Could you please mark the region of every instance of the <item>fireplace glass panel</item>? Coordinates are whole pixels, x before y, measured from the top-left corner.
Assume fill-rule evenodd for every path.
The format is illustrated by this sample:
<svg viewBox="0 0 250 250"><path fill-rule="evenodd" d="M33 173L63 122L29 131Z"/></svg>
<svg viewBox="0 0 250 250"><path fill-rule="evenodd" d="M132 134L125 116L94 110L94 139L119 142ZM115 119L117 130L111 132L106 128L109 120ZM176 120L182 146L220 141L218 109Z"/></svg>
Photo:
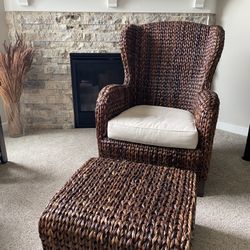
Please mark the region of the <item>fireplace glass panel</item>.
<svg viewBox="0 0 250 250"><path fill-rule="evenodd" d="M109 84L123 84L124 75L123 66L121 60L120 54L99 54L93 53L93 54L72 53L71 56L72 86L73 88L74 110L75 116L75 127L95 127L95 112L96 101L100 90L105 86Z"/></svg>

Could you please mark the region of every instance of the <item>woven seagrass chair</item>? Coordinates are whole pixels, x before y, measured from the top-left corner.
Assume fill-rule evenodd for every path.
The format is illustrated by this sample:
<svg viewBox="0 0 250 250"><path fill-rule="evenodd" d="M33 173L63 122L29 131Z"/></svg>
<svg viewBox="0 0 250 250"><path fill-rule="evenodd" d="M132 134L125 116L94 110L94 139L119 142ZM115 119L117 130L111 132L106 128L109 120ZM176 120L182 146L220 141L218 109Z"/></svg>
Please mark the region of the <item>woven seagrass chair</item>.
<svg viewBox="0 0 250 250"><path fill-rule="evenodd" d="M147 24L139 26L131 25L124 30L121 37L121 51L125 73L124 85L109 85L103 88L99 94L96 109L96 122L99 156L120 159L127 159L132 161L177 167L196 171L198 179L198 196L204 196L204 186L208 173L214 135L217 121L219 106L219 100L217 94L211 90L212 79L224 45L224 30L219 26L212 26L188 22L175 21L177 22L163 22ZM164 121L160 125L152 126L154 116L158 123L161 116ZM174 125L170 121L173 113L175 119ZM146 116L146 120L140 119ZM148 129L152 130L147 134Z"/></svg>

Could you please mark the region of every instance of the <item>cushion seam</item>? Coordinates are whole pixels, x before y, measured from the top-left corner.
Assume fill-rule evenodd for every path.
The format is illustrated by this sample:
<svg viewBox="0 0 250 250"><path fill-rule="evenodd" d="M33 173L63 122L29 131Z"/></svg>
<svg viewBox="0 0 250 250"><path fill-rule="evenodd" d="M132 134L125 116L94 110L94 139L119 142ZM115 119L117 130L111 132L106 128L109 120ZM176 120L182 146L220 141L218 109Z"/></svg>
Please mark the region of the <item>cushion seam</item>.
<svg viewBox="0 0 250 250"><path fill-rule="evenodd" d="M197 128L195 127L196 129L192 131L188 130L189 131L174 130L169 130L165 129L165 130L164 129L150 128L140 127L136 126L132 126L120 125L119 123L119 127L127 128L131 128L146 129L157 130L161 131L166 131L179 132L185 133L186 132L197 132ZM116 126L117 128L117 124L111 124L111 126ZM109 126L109 121L108 124Z"/></svg>

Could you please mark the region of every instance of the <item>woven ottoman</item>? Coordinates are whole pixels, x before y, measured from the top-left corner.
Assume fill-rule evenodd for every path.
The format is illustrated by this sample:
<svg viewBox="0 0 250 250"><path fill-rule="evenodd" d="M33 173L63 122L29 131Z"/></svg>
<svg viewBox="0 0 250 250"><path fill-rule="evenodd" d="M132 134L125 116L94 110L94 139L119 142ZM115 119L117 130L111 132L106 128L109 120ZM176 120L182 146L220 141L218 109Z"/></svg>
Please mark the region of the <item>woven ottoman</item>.
<svg viewBox="0 0 250 250"><path fill-rule="evenodd" d="M40 218L39 225L40 236L44 249L189 249L190 245L196 198L196 175L191 171L165 167L101 158L92 158L79 169L66 184L52 199Z"/></svg>

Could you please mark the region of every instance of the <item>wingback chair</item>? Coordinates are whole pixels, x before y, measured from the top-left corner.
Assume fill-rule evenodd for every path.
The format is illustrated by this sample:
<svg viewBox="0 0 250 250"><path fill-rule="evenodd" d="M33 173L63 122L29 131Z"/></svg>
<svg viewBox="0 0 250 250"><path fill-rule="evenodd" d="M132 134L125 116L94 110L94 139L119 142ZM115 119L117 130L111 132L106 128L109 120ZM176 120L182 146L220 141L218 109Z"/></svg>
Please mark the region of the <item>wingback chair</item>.
<svg viewBox="0 0 250 250"><path fill-rule="evenodd" d="M219 26L212 26L189 22L175 21L146 24L141 26L131 25L124 30L121 37L121 52L125 73L124 85L109 85L103 88L99 94L96 109L96 122L98 146L100 156L153 164L171 166L184 169L196 170L198 183L198 195L203 197L205 180L207 179L214 135L219 109L219 100L217 94L211 90L212 79L224 45L224 30Z"/></svg>

